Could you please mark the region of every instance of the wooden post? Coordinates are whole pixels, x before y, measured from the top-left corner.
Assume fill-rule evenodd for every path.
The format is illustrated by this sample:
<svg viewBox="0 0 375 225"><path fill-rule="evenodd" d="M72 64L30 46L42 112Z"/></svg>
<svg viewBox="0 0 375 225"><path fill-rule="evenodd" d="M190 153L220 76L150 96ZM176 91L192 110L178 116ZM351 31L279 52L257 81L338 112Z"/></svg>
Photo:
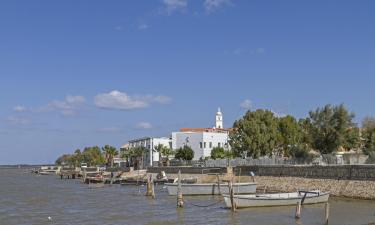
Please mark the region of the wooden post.
<svg viewBox="0 0 375 225"><path fill-rule="evenodd" d="M177 207L179 208L183 208L184 203L183 201L183 197L181 185L181 172L179 169L178 174L178 182L177 197Z"/></svg>
<svg viewBox="0 0 375 225"><path fill-rule="evenodd" d="M329 205L328 201L325 205L325 219L324 224L327 225L328 225L329 219Z"/></svg>
<svg viewBox="0 0 375 225"><path fill-rule="evenodd" d="M150 197L155 198L154 187L152 178L152 174L150 174L147 180L147 187L146 196L152 196Z"/></svg>
<svg viewBox="0 0 375 225"><path fill-rule="evenodd" d="M216 175L217 177L218 191L219 196L221 193L220 187L220 183L219 174Z"/></svg>
<svg viewBox="0 0 375 225"><path fill-rule="evenodd" d="M155 199L155 195L154 182L152 178L152 175L150 175L151 179L151 196L154 200Z"/></svg>
<svg viewBox="0 0 375 225"><path fill-rule="evenodd" d="M231 211L234 212L236 211L236 205L234 201L234 197L233 184L231 179L229 182L229 190L231 205Z"/></svg>
<svg viewBox="0 0 375 225"><path fill-rule="evenodd" d="M301 217L301 203L302 202L298 201L296 207L295 217L296 219L300 219Z"/></svg>

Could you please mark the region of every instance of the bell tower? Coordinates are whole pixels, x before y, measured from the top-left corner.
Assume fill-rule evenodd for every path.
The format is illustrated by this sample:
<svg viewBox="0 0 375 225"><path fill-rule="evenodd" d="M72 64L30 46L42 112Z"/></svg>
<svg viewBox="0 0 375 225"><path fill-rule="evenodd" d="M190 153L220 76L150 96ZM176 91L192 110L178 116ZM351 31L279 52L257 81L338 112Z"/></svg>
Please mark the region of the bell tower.
<svg viewBox="0 0 375 225"><path fill-rule="evenodd" d="M216 114L216 124L215 128L219 129L223 129L223 115L222 115L220 107L219 106L218 111Z"/></svg>

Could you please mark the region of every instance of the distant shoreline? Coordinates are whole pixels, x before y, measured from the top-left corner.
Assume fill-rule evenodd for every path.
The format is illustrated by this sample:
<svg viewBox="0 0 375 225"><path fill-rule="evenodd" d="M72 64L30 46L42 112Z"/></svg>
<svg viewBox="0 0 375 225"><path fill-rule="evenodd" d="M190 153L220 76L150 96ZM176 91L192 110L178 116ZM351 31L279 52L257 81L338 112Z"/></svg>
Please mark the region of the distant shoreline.
<svg viewBox="0 0 375 225"><path fill-rule="evenodd" d="M16 168L14 169L19 168L31 168L43 166L54 166L54 164L17 164L15 165L0 165L0 169L9 169Z"/></svg>

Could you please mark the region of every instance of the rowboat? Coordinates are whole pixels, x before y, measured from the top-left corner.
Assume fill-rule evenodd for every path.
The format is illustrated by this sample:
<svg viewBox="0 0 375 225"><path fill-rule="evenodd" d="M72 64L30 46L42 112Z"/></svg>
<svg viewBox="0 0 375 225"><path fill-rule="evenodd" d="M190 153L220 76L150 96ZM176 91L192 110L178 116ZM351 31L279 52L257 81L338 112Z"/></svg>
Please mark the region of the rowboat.
<svg viewBox="0 0 375 225"><path fill-rule="evenodd" d="M254 207L279 206L296 205L299 201L301 204L307 204L324 203L328 201L329 197L329 192L322 192L318 190L314 190L312 191L302 191L286 193L261 194L247 195L233 195L233 201L237 208ZM231 208L231 200L229 195L225 194L223 196L226 207Z"/></svg>
<svg viewBox="0 0 375 225"><path fill-rule="evenodd" d="M195 184L197 183L192 184L188 183L181 183L181 190L184 196L185 195L212 195L225 194L229 193L229 190L228 183L203 183ZM234 193L240 194L244 194L255 193L256 191L256 183L252 182L246 182L242 183L233 183L233 187ZM167 183L163 185L165 185L168 191L169 196L170 195L177 195L177 191L178 185L177 183Z"/></svg>

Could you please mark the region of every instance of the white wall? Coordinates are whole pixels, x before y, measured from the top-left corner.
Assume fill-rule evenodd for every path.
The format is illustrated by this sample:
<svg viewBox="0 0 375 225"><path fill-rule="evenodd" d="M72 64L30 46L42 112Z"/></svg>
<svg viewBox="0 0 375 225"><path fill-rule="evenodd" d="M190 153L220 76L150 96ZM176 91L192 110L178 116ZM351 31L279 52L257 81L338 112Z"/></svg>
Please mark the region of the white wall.
<svg viewBox="0 0 375 225"><path fill-rule="evenodd" d="M172 132L172 148L175 150L186 145L190 146L194 152L194 160L198 160L202 157L210 157L212 148L220 146L225 147L223 145L228 142L228 133L204 132ZM200 147L202 142L202 148ZM210 142L212 144L210 147ZM206 143L206 145L203 144Z"/></svg>
<svg viewBox="0 0 375 225"><path fill-rule="evenodd" d="M129 147L145 147L146 149L144 161L144 166L149 166L153 165L153 161L159 161L159 153L155 151L154 151L156 146L160 144L162 144L168 147L170 147L170 139L166 137L154 138L147 137L145 138L137 139L129 141Z"/></svg>

